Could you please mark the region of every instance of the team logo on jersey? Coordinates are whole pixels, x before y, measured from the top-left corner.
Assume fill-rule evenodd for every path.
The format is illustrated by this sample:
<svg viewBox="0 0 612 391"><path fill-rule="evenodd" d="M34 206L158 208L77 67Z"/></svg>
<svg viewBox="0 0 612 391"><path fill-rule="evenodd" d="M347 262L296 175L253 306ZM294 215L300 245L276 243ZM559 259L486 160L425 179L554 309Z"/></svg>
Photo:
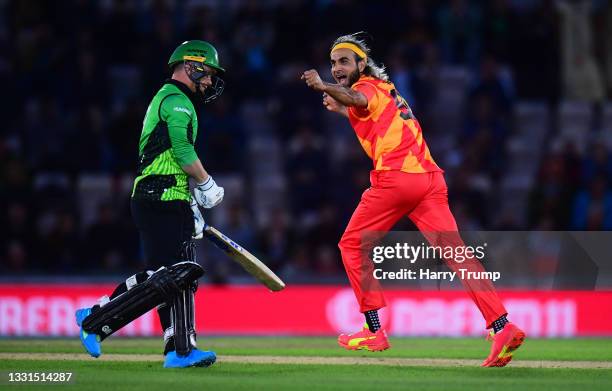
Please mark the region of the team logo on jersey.
<svg viewBox="0 0 612 391"><path fill-rule="evenodd" d="M191 116L191 111L184 107L177 107L179 106L173 108L175 109L172 110L179 112L183 112Z"/></svg>

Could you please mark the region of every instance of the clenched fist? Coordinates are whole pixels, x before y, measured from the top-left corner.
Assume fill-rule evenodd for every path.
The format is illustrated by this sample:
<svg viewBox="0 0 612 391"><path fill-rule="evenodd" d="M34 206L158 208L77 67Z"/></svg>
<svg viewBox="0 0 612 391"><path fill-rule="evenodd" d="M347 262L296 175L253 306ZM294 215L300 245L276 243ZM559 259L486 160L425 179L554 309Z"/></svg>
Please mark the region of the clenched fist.
<svg viewBox="0 0 612 391"><path fill-rule="evenodd" d="M338 112L342 110L345 107L332 97L330 96L326 93L324 93L323 96L323 104L326 108L328 111Z"/></svg>
<svg viewBox="0 0 612 391"><path fill-rule="evenodd" d="M325 88L325 84L320 77L318 73L315 69L311 69L304 72L300 79L305 81L308 86L316 91L322 92Z"/></svg>

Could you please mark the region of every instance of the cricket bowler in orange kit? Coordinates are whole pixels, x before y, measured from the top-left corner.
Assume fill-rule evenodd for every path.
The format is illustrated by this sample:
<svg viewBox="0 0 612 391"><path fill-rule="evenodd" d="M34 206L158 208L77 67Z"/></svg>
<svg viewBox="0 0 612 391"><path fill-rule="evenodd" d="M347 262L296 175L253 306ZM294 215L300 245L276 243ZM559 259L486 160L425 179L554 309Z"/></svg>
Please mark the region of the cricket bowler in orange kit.
<svg viewBox="0 0 612 391"><path fill-rule="evenodd" d="M369 55L370 49L357 33L340 37L333 43L330 51L331 71L336 83L324 83L316 70L306 70L301 77L310 88L323 93L323 104L329 110L347 117L367 155L372 159L374 167L370 174L371 187L365 191L339 243L344 266L366 322L362 330L353 334L338 336L339 345L350 350L362 349L372 351L386 350L390 346L385 330L381 327L377 310L386 306L384 295L371 276L373 265L369 259L364 263L362 254L372 246L363 234L370 232L388 232L403 215L409 217L433 246L463 246L455 220L449 208L447 190L443 172L434 161L424 139L420 125L408 105L389 80L384 68L377 66ZM493 342L490 354L481 366L500 367L511 361L513 351L523 344L525 333L506 319L507 313L490 280L462 279L462 283L482 314ZM485 271L481 263L476 258L460 263L448 258L444 260L452 271L465 267L470 271Z"/></svg>

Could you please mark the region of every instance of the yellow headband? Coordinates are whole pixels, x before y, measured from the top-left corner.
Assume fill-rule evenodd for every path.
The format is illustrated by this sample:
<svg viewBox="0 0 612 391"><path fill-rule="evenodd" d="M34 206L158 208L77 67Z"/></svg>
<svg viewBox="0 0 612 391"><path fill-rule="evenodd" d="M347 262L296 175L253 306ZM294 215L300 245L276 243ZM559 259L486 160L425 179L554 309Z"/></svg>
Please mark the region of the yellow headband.
<svg viewBox="0 0 612 391"><path fill-rule="evenodd" d="M346 42L341 43L337 44L332 48L331 52L335 51L335 50L344 48L352 51L357 54L360 58L366 59L367 57L366 53L356 45L352 43Z"/></svg>

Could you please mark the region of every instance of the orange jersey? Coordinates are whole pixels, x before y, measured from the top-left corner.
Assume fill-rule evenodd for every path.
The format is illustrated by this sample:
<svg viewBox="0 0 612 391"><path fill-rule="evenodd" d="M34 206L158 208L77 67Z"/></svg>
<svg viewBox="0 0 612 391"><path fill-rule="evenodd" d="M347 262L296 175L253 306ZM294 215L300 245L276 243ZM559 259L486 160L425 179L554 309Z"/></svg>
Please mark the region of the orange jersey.
<svg viewBox="0 0 612 391"><path fill-rule="evenodd" d="M441 171L433 159L423 137L421 128L406 102L397 92L393 84L373 77L362 76L351 88L362 93L368 98L368 108L360 109L351 106L348 111L350 124L354 129L359 141L366 153L373 161L375 170L396 170L411 173L419 173Z"/></svg>

